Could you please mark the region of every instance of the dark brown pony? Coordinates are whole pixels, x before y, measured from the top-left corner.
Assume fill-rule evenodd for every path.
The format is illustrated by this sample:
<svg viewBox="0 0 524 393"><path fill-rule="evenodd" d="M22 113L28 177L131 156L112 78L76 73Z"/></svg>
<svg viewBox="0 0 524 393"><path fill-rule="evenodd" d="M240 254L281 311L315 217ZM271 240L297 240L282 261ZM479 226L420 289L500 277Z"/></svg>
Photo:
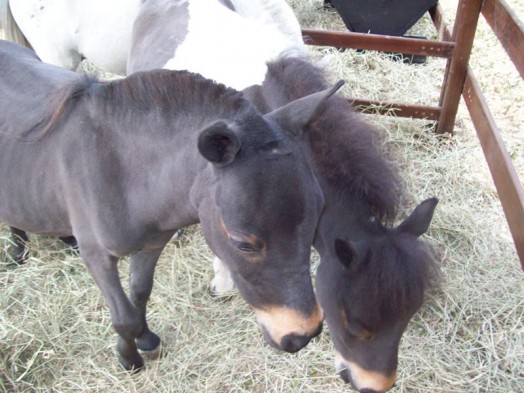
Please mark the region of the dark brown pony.
<svg viewBox="0 0 524 393"><path fill-rule="evenodd" d="M285 106L263 116L237 92L191 73L162 70L138 73L122 80L102 83L63 69L42 63L31 50L5 41L0 42L0 220L23 231L75 237L82 257L109 305L113 325L119 336L118 351L121 364L127 369L140 368L144 363L137 350L153 351L159 348L160 338L150 330L146 321L146 307L152 288L155 265L164 247L178 228L200 222L210 248L227 262L242 296L255 309L259 323L268 341L276 347L291 352L299 350L320 331L322 312L315 300L309 270L311 243L323 203L321 190L301 149L287 134L300 133L304 125L320 113L332 91L321 93ZM118 259L130 255L130 297L123 291L118 272Z"/></svg>
<svg viewBox="0 0 524 393"><path fill-rule="evenodd" d="M412 316L422 305L425 292L437 283L438 273L434 253L429 246L418 238L428 230L437 201L434 197L424 201L397 227L387 226L396 218L402 193L401 181L397 172L381 150L379 134L354 111L343 96L334 96L329 102L325 111L305 128L302 138L325 197L326 205L319 222L314 242L321 259L316 278L317 296L324 311L336 352L336 366L342 378L362 393L383 392L391 388L396 379L398 350L400 339ZM244 90L244 95L263 112L268 112L279 106L324 89L327 84L321 70L305 60L297 58L284 58L270 63L263 86L254 86Z"/></svg>
<svg viewBox="0 0 524 393"><path fill-rule="evenodd" d="M419 237L428 230L437 201L433 198L422 202L405 221L396 227L389 225L396 219L402 193L401 181L396 171L381 151L379 134L353 110L342 96L330 98L328 108L298 135L311 162L324 194L326 205L317 228L314 244L321 258L317 276L317 292L326 317L337 353L337 368L344 380L363 392L383 392L390 388L396 380L398 349L401 336L413 314L421 307L424 295L434 284L438 275L433 251ZM157 53L176 54L190 31L182 20L191 22L192 13L184 10L186 3L164 2L171 5L161 13L145 13L150 6L153 11L160 2L149 2L144 4L136 20L127 71L171 66L176 63L166 63ZM279 60L268 62L265 78L261 84L244 89L244 94L260 111L267 113L281 106L325 89L327 85L323 71L302 58L290 47ZM237 77L230 64L242 64L243 52L236 51L238 56L223 63L212 57L192 56L192 63L184 63L193 71L208 67L224 72L215 75L221 82L228 83ZM217 275L211 286L218 291L230 288L227 266L217 259L214 264ZM241 37L232 41L223 41L221 49L235 48L244 41ZM172 24L160 21L169 13ZM197 33L196 29L206 29L205 25L196 25L191 31ZM194 47L192 51L201 51L200 47Z"/></svg>

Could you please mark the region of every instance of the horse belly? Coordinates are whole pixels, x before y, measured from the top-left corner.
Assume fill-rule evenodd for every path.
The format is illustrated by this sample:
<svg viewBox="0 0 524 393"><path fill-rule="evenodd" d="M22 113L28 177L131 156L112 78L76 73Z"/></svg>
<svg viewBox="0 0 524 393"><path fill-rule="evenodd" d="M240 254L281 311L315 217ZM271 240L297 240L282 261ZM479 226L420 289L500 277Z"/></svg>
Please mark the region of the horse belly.
<svg viewBox="0 0 524 393"><path fill-rule="evenodd" d="M12 226L31 232L63 235L72 234L66 212L66 204L59 176L59 172L53 156L46 157L32 149L32 144L14 144L2 141L0 153L0 221Z"/></svg>

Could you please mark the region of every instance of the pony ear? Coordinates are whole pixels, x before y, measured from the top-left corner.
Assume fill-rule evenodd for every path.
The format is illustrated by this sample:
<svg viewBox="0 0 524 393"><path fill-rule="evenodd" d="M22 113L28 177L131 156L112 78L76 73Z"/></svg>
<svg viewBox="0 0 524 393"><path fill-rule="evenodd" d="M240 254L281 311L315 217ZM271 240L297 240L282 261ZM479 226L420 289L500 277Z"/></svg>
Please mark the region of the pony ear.
<svg viewBox="0 0 524 393"><path fill-rule="evenodd" d="M358 265L359 258L361 251L359 246L357 242L347 242L340 239L335 239L335 252L338 259L341 264L350 272L354 272Z"/></svg>
<svg viewBox="0 0 524 393"><path fill-rule="evenodd" d="M198 148L202 156L212 163L218 166L226 166L233 162L241 146L241 141L235 132L223 121L219 120L208 127L201 132L198 138Z"/></svg>
<svg viewBox="0 0 524 393"><path fill-rule="evenodd" d="M426 200L419 204L409 216L398 226L397 231L410 234L418 237L425 233L428 229L433 216L434 211L438 202L438 198L431 198Z"/></svg>
<svg viewBox="0 0 524 393"><path fill-rule="evenodd" d="M345 82L344 80L339 80L332 88L316 93L304 97L291 102L273 111L266 115L276 121L286 132L290 132L293 136L298 136L302 134L304 128L323 112L325 108L327 100L340 89Z"/></svg>

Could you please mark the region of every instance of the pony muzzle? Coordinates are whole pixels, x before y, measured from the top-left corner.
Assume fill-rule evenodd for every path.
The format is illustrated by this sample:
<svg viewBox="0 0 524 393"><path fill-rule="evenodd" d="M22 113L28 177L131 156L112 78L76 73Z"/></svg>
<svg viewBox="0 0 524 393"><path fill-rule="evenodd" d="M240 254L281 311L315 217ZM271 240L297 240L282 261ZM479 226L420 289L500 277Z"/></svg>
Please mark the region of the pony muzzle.
<svg viewBox="0 0 524 393"><path fill-rule="evenodd" d="M281 350L292 353L296 352L306 346L312 338L317 336L322 332L323 312L317 303L314 310L310 315L306 315L296 310L285 307L275 306L254 310L260 327L267 341L274 347Z"/></svg>
<svg viewBox="0 0 524 393"><path fill-rule="evenodd" d="M345 382L350 384L356 390L362 393L383 393L392 388L396 381L397 375L397 371L395 370L389 374L384 374L378 371L366 370L355 363L343 358L340 353L336 352L335 361L335 367L340 376Z"/></svg>

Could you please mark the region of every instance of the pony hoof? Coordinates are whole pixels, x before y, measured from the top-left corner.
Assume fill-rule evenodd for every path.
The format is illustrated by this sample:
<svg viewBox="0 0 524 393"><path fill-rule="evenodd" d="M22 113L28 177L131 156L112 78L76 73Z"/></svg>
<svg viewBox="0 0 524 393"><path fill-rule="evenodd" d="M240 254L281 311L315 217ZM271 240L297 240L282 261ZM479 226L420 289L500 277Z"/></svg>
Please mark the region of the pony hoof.
<svg viewBox="0 0 524 393"><path fill-rule="evenodd" d="M141 336L136 339L136 343L139 350L145 352L156 352L161 345L161 340L159 336L147 329Z"/></svg>
<svg viewBox="0 0 524 393"><path fill-rule="evenodd" d="M233 297L234 293L235 287L233 283L226 283L226 285L219 279L216 277L211 281L210 288L210 292L212 296L219 298L224 298L229 299Z"/></svg>
<svg viewBox="0 0 524 393"><path fill-rule="evenodd" d="M8 261L9 265L14 267L22 265L26 262L27 259L23 252L22 254L15 253L8 255Z"/></svg>
<svg viewBox="0 0 524 393"><path fill-rule="evenodd" d="M18 245L10 245L10 246L7 251L7 253L8 259L11 265L16 266L24 264L26 262L27 258L26 248Z"/></svg>
<svg viewBox="0 0 524 393"><path fill-rule="evenodd" d="M148 330L147 332L139 338L137 340L137 346L141 354L145 357L149 359L154 360L158 359L163 356L163 349L161 340L159 336Z"/></svg>
<svg viewBox="0 0 524 393"><path fill-rule="evenodd" d="M144 368L144 364L143 359L139 356L137 356L133 362L129 362L126 360L121 356L119 356L119 362L122 367L127 371L131 372L132 373L136 373L140 371Z"/></svg>
<svg viewBox="0 0 524 393"><path fill-rule="evenodd" d="M232 292L221 292L213 291L210 287L210 295L217 301L226 303L232 301L236 293Z"/></svg>
<svg viewBox="0 0 524 393"><path fill-rule="evenodd" d="M146 358L152 360L156 360L162 358L165 354L165 352L161 343L154 349L152 350L140 350L141 354Z"/></svg>

